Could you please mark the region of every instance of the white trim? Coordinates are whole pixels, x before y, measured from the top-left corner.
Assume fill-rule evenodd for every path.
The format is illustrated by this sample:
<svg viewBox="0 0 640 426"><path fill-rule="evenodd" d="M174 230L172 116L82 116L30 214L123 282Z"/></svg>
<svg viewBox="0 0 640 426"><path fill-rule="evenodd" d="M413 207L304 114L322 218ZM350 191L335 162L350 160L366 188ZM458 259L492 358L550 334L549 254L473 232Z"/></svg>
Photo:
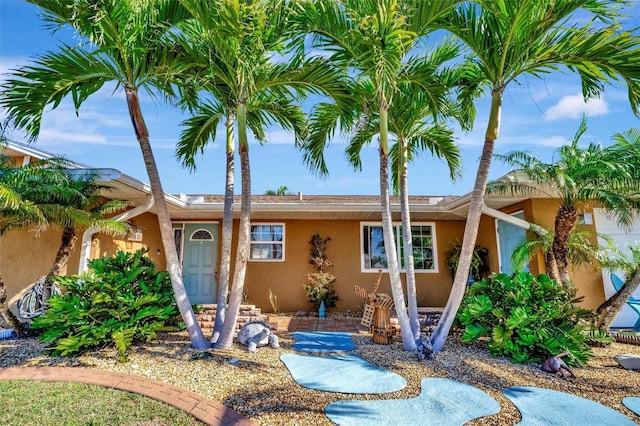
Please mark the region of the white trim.
<svg viewBox="0 0 640 426"><path fill-rule="evenodd" d="M285 255L286 227L284 222L251 222L249 227L258 226L282 226L282 241L275 241L267 240L253 241L251 238L251 232L250 230L249 251L248 262L285 262ZM252 244L282 244L282 258L278 259L270 259L252 258Z"/></svg>
<svg viewBox="0 0 640 426"><path fill-rule="evenodd" d="M436 231L436 222L411 222L411 226L429 226L431 230L433 261L434 269L415 269L414 273L439 273ZM360 242L359 249L361 268L361 273L378 273L379 268L365 268L364 243L364 226L382 228L382 222L364 221L359 222L360 232ZM401 234L401 228L402 224L399 222L395 222L391 225L396 229L396 247L399 265L402 265L403 261L400 257L401 248L399 245ZM399 272L406 273L406 268L401 267ZM388 268L383 268L382 272L388 272Z"/></svg>
<svg viewBox="0 0 640 426"><path fill-rule="evenodd" d="M179 258L182 264L184 257L184 247L187 240L185 235L186 225L197 224L214 224L219 225L220 221L188 221L180 220L178 221L172 221L172 230L179 229L182 231L182 241L180 249L180 253L178 253ZM215 243L217 235L213 235L213 240ZM218 228L218 234L220 231ZM175 232L174 237L175 239Z"/></svg>

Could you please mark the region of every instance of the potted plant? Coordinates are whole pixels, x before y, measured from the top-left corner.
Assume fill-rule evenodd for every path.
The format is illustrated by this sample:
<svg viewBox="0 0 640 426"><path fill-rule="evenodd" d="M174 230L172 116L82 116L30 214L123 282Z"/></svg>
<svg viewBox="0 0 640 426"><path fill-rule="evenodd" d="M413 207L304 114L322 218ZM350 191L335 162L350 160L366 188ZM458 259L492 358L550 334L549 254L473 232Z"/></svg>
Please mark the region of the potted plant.
<svg viewBox="0 0 640 426"><path fill-rule="evenodd" d="M487 254L488 256L488 249L480 245L476 245L474 250L469 272L469 281L480 281L482 278L487 276L490 269L488 263ZM462 245L460 241L456 241L452 249L448 254L446 262L448 268L452 276L455 277L456 272L459 261Z"/></svg>

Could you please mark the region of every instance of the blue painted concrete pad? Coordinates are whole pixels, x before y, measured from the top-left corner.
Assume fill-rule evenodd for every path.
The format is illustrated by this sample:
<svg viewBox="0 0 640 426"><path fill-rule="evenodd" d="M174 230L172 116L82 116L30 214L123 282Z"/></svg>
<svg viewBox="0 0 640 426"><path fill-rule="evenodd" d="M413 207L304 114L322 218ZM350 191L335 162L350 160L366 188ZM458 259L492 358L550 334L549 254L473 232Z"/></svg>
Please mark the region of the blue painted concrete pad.
<svg viewBox="0 0 640 426"><path fill-rule="evenodd" d="M299 352L325 353L336 352L345 352L355 349L355 345L351 340L352 333L340 332L295 332L291 334L296 341L292 348Z"/></svg>
<svg viewBox="0 0 640 426"><path fill-rule="evenodd" d="M311 389L330 392L372 394L387 393L403 389L406 385L406 379L399 375L374 365L355 355L337 355L325 357L313 356L306 356L294 354L283 354L280 358L290 372L294 380L300 385Z"/></svg>
<svg viewBox="0 0 640 426"><path fill-rule="evenodd" d="M625 406L630 410L634 412L635 414L640 415L640 397L625 397L622 402Z"/></svg>
<svg viewBox="0 0 640 426"><path fill-rule="evenodd" d="M409 399L369 401L338 401L327 405L324 412L330 420L342 426L377 426L382 425L395 426L399 425L406 426L432 425L451 426L461 425L473 419L496 414L501 410L498 402L480 389L454 380L439 378L426 378L421 381L421 393L418 397Z"/></svg>
<svg viewBox="0 0 640 426"><path fill-rule="evenodd" d="M524 426L553 425L558 426L592 425L604 426L609 425L613 426L636 425L633 421L621 413L603 405L584 398L562 392L532 387L509 387L502 392L514 403L522 415L522 421L517 425Z"/></svg>

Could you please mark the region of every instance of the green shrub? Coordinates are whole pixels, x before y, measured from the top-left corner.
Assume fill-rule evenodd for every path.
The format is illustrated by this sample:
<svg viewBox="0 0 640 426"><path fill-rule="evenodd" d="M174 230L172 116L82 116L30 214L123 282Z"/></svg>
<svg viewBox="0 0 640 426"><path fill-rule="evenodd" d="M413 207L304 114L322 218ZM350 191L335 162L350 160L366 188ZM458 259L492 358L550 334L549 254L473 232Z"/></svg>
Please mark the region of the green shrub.
<svg viewBox="0 0 640 426"><path fill-rule="evenodd" d="M120 360L125 361L128 347L135 341L150 340L156 336L155 332L170 323L178 313L167 272L157 272L153 261L145 256L146 250L139 250L134 253L118 252L114 257L95 259L89 262L90 272L79 276L57 277L56 282L63 290L64 294L51 297L47 311L33 321L32 327L44 330L39 339L54 345L49 348L54 356L79 355L93 349L115 345Z"/></svg>
<svg viewBox="0 0 640 426"><path fill-rule="evenodd" d="M593 353L587 343L588 319L593 318L593 313L574 305L581 300L575 298L575 291L566 289L545 275L534 276L527 272L519 272L512 276L501 274L492 274L489 279L473 284L464 299L457 317L460 324L465 327L462 341L468 343L488 336L488 348L494 356L502 355L509 356L515 363L539 362L551 356L564 352L569 354L568 362L574 365L583 365Z"/></svg>

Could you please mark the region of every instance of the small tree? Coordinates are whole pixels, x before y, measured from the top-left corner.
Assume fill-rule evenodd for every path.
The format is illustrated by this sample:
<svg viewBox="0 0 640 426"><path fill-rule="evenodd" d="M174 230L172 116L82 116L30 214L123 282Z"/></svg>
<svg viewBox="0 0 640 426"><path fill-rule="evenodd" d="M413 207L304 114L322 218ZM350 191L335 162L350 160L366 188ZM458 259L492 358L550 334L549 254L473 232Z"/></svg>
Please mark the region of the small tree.
<svg viewBox="0 0 640 426"><path fill-rule="evenodd" d="M611 245L610 246L611 254L605 253L600 261L603 267L611 271L620 270L625 274L625 280L624 284L617 292L604 302L597 308L597 312L602 315L598 325L606 330L610 328L612 322L622 309L627 301L633 294L640 285L640 244L628 246L630 252L626 254Z"/></svg>
<svg viewBox="0 0 640 426"><path fill-rule="evenodd" d="M316 311L322 302L328 307L336 307L336 302L339 298L335 291L334 284L338 278L325 271L333 267L333 263L327 258L326 251L327 244L331 241L330 237L321 238L320 234L316 233L311 238L309 242L311 246L311 258L309 262L317 272L315 272L307 275L307 279L304 285L304 289L307 295L307 301L313 304Z"/></svg>

